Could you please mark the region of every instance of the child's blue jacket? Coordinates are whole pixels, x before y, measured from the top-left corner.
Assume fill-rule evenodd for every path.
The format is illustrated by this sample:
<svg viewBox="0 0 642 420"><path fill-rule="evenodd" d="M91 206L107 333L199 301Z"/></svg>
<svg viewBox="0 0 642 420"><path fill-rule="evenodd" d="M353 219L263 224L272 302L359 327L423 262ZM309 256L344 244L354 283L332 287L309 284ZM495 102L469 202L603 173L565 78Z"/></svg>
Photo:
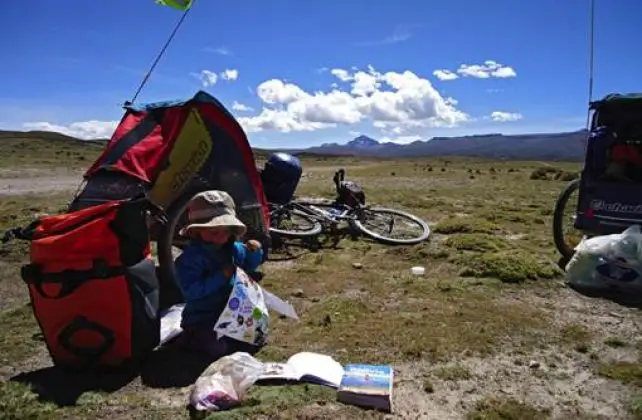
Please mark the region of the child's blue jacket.
<svg viewBox="0 0 642 420"><path fill-rule="evenodd" d="M229 279L224 275L221 261L221 251L215 246L197 239L191 241L184 249L182 254L174 261L179 285L185 300L185 307L182 314L181 326L202 326L213 327L224 308L235 280L236 273ZM236 241L232 249L232 259L234 264L248 273L254 272L262 262L263 250L250 251L241 241Z"/></svg>

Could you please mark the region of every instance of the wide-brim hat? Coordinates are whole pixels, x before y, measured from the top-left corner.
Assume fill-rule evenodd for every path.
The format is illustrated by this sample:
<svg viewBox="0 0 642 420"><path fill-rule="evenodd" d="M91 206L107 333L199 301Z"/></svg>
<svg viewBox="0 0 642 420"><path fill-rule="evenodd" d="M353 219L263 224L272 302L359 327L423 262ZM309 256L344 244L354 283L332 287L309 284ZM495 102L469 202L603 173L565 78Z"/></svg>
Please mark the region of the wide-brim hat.
<svg viewBox="0 0 642 420"><path fill-rule="evenodd" d="M190 201L187 208L187 212L189 224L180 230L179 234L184 236L188 235L191 231L198 229L210 229L229 228L236 236L241 236L245 233L247 229L244 223L237 218L235 208L235 203L229 194L223 191L215 190L210 190L196 194Z"/></svg>

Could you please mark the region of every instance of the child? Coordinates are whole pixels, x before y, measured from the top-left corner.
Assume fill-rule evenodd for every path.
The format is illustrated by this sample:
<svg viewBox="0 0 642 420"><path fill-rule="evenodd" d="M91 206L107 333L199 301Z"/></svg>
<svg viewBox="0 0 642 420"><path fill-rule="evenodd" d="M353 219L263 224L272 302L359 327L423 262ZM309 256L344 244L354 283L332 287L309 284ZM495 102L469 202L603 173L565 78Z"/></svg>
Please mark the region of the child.
<svg viewBox="0 0 642 420"><path fill-rule="evenodd" d="M215 358L238 351L243 351L253 354L259 349L255 346L226 337L219 338L214 330L214 326L225 307L234 283L236 267L240 267L249 274L255 271L262 262L262 250L259 241L251 240L244 243L239 240L246 232L246 226L236 217L234 200L225 192L212 190L197 194L190 202L187 209L189 224L180 231L181 235L189 237L190 241L176 261L175 266L180 288L185 299L185 307L183 311L181 325L183 332L179 339L181 345L189 349L204 351Z"/></svg>

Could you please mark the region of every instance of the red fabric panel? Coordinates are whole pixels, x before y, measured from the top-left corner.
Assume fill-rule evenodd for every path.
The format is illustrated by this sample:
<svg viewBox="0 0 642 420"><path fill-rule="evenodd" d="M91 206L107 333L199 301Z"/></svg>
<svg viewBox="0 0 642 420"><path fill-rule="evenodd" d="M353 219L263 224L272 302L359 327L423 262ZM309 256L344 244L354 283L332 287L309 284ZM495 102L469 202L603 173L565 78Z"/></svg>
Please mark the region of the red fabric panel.
<svg viewBox="0 0 642 420"><path fill-rule="evenodd" d="M248 177L255 191L260 204L263 210L263 217L265 228L269 228L270 224L269 208L266 197L263 190L260 178L249 142L245 133L242 128L236 120L227 116L223 111L213 104L202 104L200 108L202 115L208 119L213 121L225 130L236 140L238 149L241 153Z"/></svg>
<svg viewBox="0 0 642 420"><path fill-rule="evenodd" d="M148 114L143 112L139 113L131 113L125 116L112 137L106 149L87 172L86 177L91 175L101 168L118 171L129 175L146 183L152 183L161 171L166 158L170 154L175 141L187 116L187 109L183 107L170 107L165 110L161 124L157 126L146 136L133 145L113 164L105 166L104 162L114 147L144 119Z"/></svg>
<svg viewBox="0 0 642 420"><path fill-rule="evenodd" d="M76 212L66 213L43 217L34 232L30 252L31 262L42 266L43 272L59 272L66 269L81 270L91 269L92 262L96 255L101 255L108 266L118 266L122 263L118 239L115 235L108 235L104 232L110 232L109 223L116 217L116 208L121 204L116 201L90 207Z"/></svg>
<svg viewBox="0 0 642 420"><path fill-rule="evenodd" d="M154 171L162 161L161 157L164 151L168 146L162 135L162 126L156 126L152 132L142 140L131 147L111 168L127 174L148 183L152 182Z"/></svg>
<svg viewBox="0 0 642 420"><path fill-rule="evenodd" d="M88 280L73 293L59 299L51 299L41 296L35 286L31 285L29 287L34 313L40 324L44 337L53 357L59 362L75 365L79 361L77 356L65 349L59 339L60 334L80 313L89 320L109 329L117 338L112 346L101 358L101 363L105 365L116 365L132 356L131 352L132 346L132 316L131 299L128 284L124 276L120 276L109 279ZM99 347L103 340L103 336L88 330L80 330L69 339L73 345L83 348L92 348ZM46 289L45 293L56 293ZM53 284L47 286L57 286Z"/></svg>
<svg viewBox="0 0 642 420"><path fill-rule="evenodd" d="M101 154L85 173L83 177L87 178L99 169L102 161L104 157L109 151L121 138L135 127L147 114L144 112L134 113L130 111L127 111L116 128L109 142Z"/></svg>
<svg viewBox="0 0 642 420"><path fill-rule="evenodd" d="M166 110L161 127L161 133L164 143L162 149L158 154L158 159L155 163L155 165L149 168L150 179L155 182L161 171L168 157L171 153L177 138L189 114L188 108L184 107L171 107Z"/></svg>

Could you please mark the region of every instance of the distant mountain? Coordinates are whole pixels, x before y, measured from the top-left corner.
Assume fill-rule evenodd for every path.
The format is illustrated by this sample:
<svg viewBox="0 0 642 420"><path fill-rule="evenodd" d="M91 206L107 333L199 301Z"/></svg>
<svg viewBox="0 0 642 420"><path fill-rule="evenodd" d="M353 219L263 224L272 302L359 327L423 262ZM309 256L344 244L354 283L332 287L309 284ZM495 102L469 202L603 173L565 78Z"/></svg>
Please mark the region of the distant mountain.
<svg viewBox="0 0 642 420"><path fill-rule="evenodd" d="M343 146L337 143L326 143L321 145L320 148L329 149L345 147L353 149L359 149L372 148L381 145L378 141L372 138L365 135L360 135L347 143Z"/></svg>
<svg viewBox="0 0 642 420"><path fill-rule="evenodd" d="M347 145L348 147L359 148L369 148L378 146L381 144L376 140L371 138L365 135L361 135L348 142Z"/></svg>
<svg viewBox="0 0 642 420"><path fill-rule="evenodd" d="M403 145L392 143L381 143L363 134L344 145L332 143L297 151L309 154L338 155L350 155L368 157L393 157L450 156L473 156L478 157L535 160L553 160L576 161L583 159L587 133L586 129L573 132L511 135L493 134L477 135L458 137L437 137L424 141L416 141L412 143Z"/></svg>
<svg viewBox="0 0 642 420"><path fill-rule="evenodd" d="M360 135L344 145L336 143L325 143L318 147L314 147L300 151L311 154L336 155L376 156L385 155L385 151L393 148L402 147L402 146L394 143L386 142L380 142L366 135Z"/></svg>

